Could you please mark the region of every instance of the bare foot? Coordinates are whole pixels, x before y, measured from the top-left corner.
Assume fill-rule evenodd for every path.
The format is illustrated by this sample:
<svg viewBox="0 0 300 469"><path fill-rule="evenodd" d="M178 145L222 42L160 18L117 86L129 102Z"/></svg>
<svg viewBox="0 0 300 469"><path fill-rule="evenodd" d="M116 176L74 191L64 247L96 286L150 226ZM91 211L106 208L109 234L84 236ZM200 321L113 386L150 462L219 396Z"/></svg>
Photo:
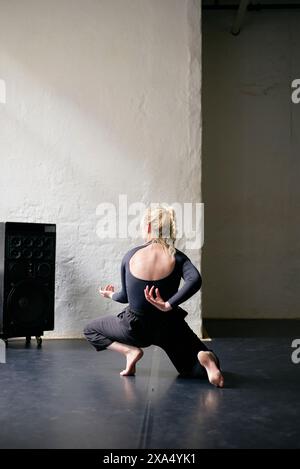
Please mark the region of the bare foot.
<svg viewBox="0 0 300 469"><path fill-rule="evenodd" d="M221 372L217 366L215 357L213 353L209 351L200 351L198 354L198 359L201 365L206 369L210 383L218 387L223 387L224 385L224 379Z"/></svg>
<svg viewBox="0 0 300 469"><path fill-rule="evenodd" d="M142 357L144 353L142 349L134 347L130 347L126 353L126 361L127 359L126 367L122 372L121 370L120 375L125 376L131 376L135 374L136 370L135 365Z"/></svg>

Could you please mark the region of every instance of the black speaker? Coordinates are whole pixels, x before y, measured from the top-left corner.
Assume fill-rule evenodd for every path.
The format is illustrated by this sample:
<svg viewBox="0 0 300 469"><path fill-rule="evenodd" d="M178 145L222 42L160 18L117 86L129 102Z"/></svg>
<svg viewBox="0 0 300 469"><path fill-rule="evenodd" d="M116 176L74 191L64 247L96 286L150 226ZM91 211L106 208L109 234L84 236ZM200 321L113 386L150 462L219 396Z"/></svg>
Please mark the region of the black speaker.
<svg viewBox="0 0 300 469"><path fill-rule="evenodd" d="M39 338L45 331L54 329L55 278L56 225L52 224L8 222L0 224L0 336L5 339L12 337L26 337L28 342L32 334Z"/></svg>

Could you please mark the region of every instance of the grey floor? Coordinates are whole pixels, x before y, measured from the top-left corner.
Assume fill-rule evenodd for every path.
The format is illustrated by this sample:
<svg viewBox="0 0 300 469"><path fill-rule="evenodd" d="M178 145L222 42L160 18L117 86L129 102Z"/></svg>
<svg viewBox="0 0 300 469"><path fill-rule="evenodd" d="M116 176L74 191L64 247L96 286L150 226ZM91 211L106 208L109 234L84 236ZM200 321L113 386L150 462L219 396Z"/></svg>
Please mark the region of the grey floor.
<svg viewBox="0 0 300 469"><path fill-rule="evenodd" d="M222 361L226 382L225 389L215 389L206 380L178 378L176 371L162 350L154 346L144 349L144 356L137 366L136 377L120 377L119 372L124 366L123 358L114 352L107 350L97 353L85 340L46 340L41 350L36 349L34 341L30 348L25 348L21 341L10 341L7 351L7 364L0 364L1 376L0 403L0 448L148 448L291 448L300 447L300 366L291 362L291 337L259 338L254 338L218 338L210 344Z"/></svg>

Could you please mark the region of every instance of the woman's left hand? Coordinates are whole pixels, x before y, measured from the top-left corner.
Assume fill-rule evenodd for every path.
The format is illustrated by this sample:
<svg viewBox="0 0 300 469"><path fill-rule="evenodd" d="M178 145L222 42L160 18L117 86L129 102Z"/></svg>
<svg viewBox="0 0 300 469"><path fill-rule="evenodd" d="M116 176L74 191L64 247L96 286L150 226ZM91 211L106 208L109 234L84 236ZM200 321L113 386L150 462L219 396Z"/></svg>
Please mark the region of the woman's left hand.
<svg viewBox="0 0 300 469"><path fill-rule="evenodd" d="M154 298L153 294L154 290L154 286L152 286L149 291L149 289L148 284L144 290L145 297L147 300L149 302L157 308L162 311L170 311L172 308L170 304L162 299L159 291L157 287L155 290L156 297Z"/></svg>
<svg viewBox="0 0 300 469"><path fill-rule="evenodd" d="M100 291L101 296L108 298L111 298L115 290L113 285L109 284L110 285L106 285L104 289L99 288L99 293Z"/></svg>

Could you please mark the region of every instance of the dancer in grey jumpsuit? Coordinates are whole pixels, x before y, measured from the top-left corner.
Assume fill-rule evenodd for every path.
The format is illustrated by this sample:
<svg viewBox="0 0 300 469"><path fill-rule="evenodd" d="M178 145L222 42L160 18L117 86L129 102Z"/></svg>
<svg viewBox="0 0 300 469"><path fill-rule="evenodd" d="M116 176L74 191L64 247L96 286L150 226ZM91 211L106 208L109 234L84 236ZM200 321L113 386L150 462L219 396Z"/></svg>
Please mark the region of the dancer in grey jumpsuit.
<svg viewBox="0 0 300 469"><path fill-rule="evenodd" d="M121 268L121 277L122 287L120 291L115 293L110 297L115 301L129 305L116 315L108 315L100 317L92 321L85 327L84 332L86 338L97 351L103 350L115 341L141 348L156 345L160 347L166 352L180 376L193 377L200 377L207 376L205 368L200 364L197 356L200 351L209 351L206 346L191 329L185 320L188 313L178 305L187 300L201 288L202 281L200 273L185 254L177 249L175 255L175 266L171 273L162 279L149 281L137 278L129 270L129 259L140 249L148 245L151 241L141 245L137 246L129 250L122 259ZM168 301L172 308L170 311L161 311L146 300L144 291L147 286L157 288L162 298ZM184 285L179 289L181 277L184 281ZM214 353L216 362L219 369L219 361Z"/></svg>

